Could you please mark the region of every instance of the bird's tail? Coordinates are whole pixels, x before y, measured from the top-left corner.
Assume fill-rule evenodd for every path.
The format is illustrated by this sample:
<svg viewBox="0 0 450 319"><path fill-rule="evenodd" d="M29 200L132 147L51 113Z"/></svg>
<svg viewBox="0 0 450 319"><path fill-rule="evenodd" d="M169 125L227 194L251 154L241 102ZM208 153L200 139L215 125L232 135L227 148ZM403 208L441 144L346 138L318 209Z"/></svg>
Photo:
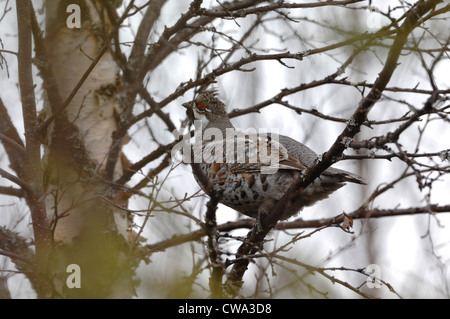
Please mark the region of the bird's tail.
<svg viewBox="0 0 450 319"><path fill-rule="evenodd" d="M339 178L341 182L349 182L363 185L367 185L366 181L360 176L356 174L343 170L335 168L330 168L323 172L323 175L331 177Z"/></svg>

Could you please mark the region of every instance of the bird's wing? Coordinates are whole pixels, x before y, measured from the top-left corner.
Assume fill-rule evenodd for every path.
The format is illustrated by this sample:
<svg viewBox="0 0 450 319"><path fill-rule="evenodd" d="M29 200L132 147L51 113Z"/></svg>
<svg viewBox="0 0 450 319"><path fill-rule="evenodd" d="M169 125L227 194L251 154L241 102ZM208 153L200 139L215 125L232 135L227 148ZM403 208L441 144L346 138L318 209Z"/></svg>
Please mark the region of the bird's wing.
<svg viewBox="0 0 450 319"><path fill-rule="evenodd" d="M260 172L269 174L274 173L280 169L285 170L304 170L307 166L298 158L288 154L288 150L282 144L277 141L277 135L273 138L264 134L260 135L252 134L237 131L231 136L226 136L225 139L219 139L211 141L204 141L201 148L194 148L194 152L197 158L202 158L205 163L226 163L230 165L230 173L241 173Z"/></svg>
<svg viewBox="0 0 450 319"><path fill-rule="evenodd" d="M229 146L231 143L235 143L233 148L227 150L227 156L230 152L230 158L235 154L235 160L231 167L231 173L238 173L250 172L275 173L278 169L302 170L307 167L298 159L289 155L287 149L280 143L269 137L263 135L261 136L237 136L233 137L233 141L229 141Z"/></svg>

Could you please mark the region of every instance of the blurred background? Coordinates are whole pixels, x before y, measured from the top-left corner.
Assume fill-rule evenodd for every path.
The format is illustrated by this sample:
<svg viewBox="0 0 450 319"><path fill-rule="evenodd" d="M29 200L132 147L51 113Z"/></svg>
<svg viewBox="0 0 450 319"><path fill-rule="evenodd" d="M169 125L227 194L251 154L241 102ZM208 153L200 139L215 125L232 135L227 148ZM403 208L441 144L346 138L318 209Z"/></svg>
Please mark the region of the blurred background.
<svg viewBox="0 0 450 319"><path fill-rule="evenodd" d="M355 290L380 298L448 298L450 294L450 215L443 213L404 214L400 216L355 219L350 233L338 227L330 227L317 231L306 228L272 232L264 247L266 252L272 252L286 245L278 254L303 265L276 258L257 258L245 275L241 297L279 298L359 298ZM312 50L317 53L300 59L264 60L242 66L246 71L233 71L216 78L214 86L230 111L243 110L273 98L282 91L319 81L335 73L365 40L364 35L373 34L403 15L414 1L360 1L350 6L324 6L315 8L281 9L241 18L216 19L169 56L145 78L145 86L155 101L161 101L177 90L181 83L196 79L201 66L202 74L208 74L224 63L228 64L248 56L248 51L259 55ZM292 137L321 154L327 151L336 139L382 69L392 42L392 34L379 38L361 51L332 83L314 86L283 97L283 103L270 103L259 110L231 119L236 128L262 128ZM367 158L341 160L333 166L362 175L369 185L348 185L291 219L316 220L350 213L365 205L369 209L397 209L449 205L450 184L448 157L430 156L409 157L417 161L416 172L399 158L376 158L390 153L380 149L349 149L344 153ZM363 126L354 143L394 132L403 123L402 118L423 107L433 89L427 69L436 63L432 70L435 86L446 93L435 107L442 108L448 104L450 63L448 41L450 37L449 21L450 13L446 12L415 29L409 38L387 90L369 113L370 126ZM194 219L180 214L185 213L203 221L208 199L194 180L190 166L172 161L143 191L151 197L132 196L128 209L139 211L134 217L135 229L143 228L144 243L150 245L199 229ZM148 263L142 262L136 273L138 298L208 297L210 269L204 239L173 246L150 255ZM450 128L447 111L440 114L424 115L402 133L397 143L387 144L393 153L430 154L450 149ZM174 141L172 129L158 116L151 116L135 124L129 131L130 140L123 150L130 162L135 163L151 151ZM17 129L23 134L16 60L14 55L3 52L0 73L0 95ZM0 225L13 229L32 240L29 211L24 201L0 194ZM17 32L14 2L1 0L0 11L5 13L0 22L0 49L17 51ZM182 13L187 11L191 1L174 0L165 2L148 42L156 43L166 26L174 25ZM7 257L0 256L0 274L7 277L12 298L34 298L35 294L24 276L17 272ZM165 106L163 111L178 130L185 133L190 129L182 103L192 100L195 90L191 90ZM120 35L123 53L129 53L143 14L138 13L124 20ZM240 229L221 235L222 259L231 258L240 244L239 237L247 235L248 229ZM218 225L244 218L226 206L218 205L217 218ZM367 277L359 271L373 264L379 267L379 288L368 288ZM332 49L318 50L360 35L361 40ZM138 114L150 108L144 100L137 100L133 114ZM36 96L42 96L42 83L36 68ZM202 3L203 8L220 7L222 2L210 0ZM43 19L42 1L32 1L39 17ZM8 163L0 145L0 167L7 167ZM372 197L373 193L398 179L387 191ZM144 168L149 171L161 164L162 157ZM129 184L134 185L142 179L142 174L136 174ZM309 235L299 241L292 241L297 234ZM148 1L135 1L136 7L145 5ZM125 1L118 9L119 14L127 7ZM38 108L43 108L43 98L38 98ZM153 207L150 218L146 217L149 207ZM424 178L418 183L418 170ZM10 185L3 178L0 185ZM341 284L334 284L333 278L340 280Z"/></svg>

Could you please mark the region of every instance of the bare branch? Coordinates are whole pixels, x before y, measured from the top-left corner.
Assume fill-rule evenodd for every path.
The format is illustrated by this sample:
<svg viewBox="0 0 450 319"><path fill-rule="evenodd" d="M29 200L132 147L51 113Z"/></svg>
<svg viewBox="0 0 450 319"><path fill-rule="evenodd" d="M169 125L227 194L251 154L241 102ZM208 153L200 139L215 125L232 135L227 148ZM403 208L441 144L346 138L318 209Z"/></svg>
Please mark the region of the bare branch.
<svg viewBox="0 0 450 319"><path fill-rule="evenodd" d="M210 200L207 205L207 211L205 217L205 225L204 229L207 239L208 251L212 269L209 283L211 291L211 296L213 299L220 298L224 298L224 292L222 282L222 277L225 271L225 267L224 263L220 259L220 249L218 240L218 236L216 220L216 211L221 195L213 193Z"/></svg>
<svg viewBox="0 0 450 319"><path fill-rule="evenodd" d="M347 146L344 140L352 138L359 132L360 128L372 106L379 100L384 89L387 85L394 71L403 46L409 34L415 27L419 19L441 1L436 0L434 1L425 1L417 3L408 13L402 25L398 30L393 44L385 63L383 70L380 72L373 89L369 93L362 101L354 113L352 119L336 140L332 146L322 157L321 161L309 167L304 175L295 182L277 204L271 214L262 216L260 223L262 230L255 226L249 233L247 237L247 241L241 245L236 255L237 258L251 254L257 250L257 246L261 243L270 230L274 227L283 214L288 202L292 197L297 196L298 191L304 189L326 169L332 165L337 157L340 157ZM242 284L242 278L247 268L249 261L248 259L244 259L234 264L227 279L227 284L230 294L235 296L239 290Z"/></svg>
<svg viewBox="0 0 450 319"><path fill-rule="evenodd" d="M35 260L35 256L33 250L28 245L27 241L20 235L0 225L0 255L10 258L18 270L23 273L29 278L31 283L36 291L40 291L41 289L40 285L42 279L39 273L37 273L34 262Z"/></svg>
<svg viewBox="0 0 450 319"><path fill-rule="evenodd" d="M18 30L18 64L19 84L21 96L25 133L25 137L24 182L21 186L29 185L26 190L28 194L26 198L30 208L35 239L36 246L37 266L39 270L43 273L47 266L49 253L50 237L49 225L45 208L42 170L41 172L40 142L37 132L37 127L38 129L32 69L32 51L31 20L32 6L30 0L19 0L16 2ZM43 296L48 296L49 293L47 285L43 282L38 291ZM1 174L4 175L3 169Z"/></svg>
<svg viewBox="0 0 450 319"><path fill-rule="evenodd" d="M450 213L450 205L438 206L440 205L432 205L430 206L404 208L382 209L366 209L362 207L353 212L345 214L355 220L364 220L368 218L380 218L400 216L410 216L424 214L446 214ZM291 221L283 222L279 222L274 229L279 230L316 228L327 227L339 227L345 217L342 213L334 217L310 220L304 220L301 218ZM200 240L206 234L203 228L187 234L177 235L167 240L164 240L154 244L146 245L145 250L150 254L159 251L163 251L169 248L189 242ZM232 222L228 222L217 226L217 231L222 232L228 232L239 229L252 229L254 224L254 219L242 219Z"/></svg>
<svg viewBox="0 0 450 319"><path fill-rule="evenodd" d="M2 99L0 99L0 139L4 146L6 153L8 156L11 168L13 169L20 178L22 178L24 174L24 169L25 165L24 160L24 145L18 133L9 116L5 106L3 103Z"/></svg>
<svg viewBox="0 0 450 319"><path fill-rule="evenodd" d="M17 188L0 186L0 194L15 196L19 198L23 198L25 197L25 193L24 189L19 189ZM1 171L0 173L1 175Z"/></svg>

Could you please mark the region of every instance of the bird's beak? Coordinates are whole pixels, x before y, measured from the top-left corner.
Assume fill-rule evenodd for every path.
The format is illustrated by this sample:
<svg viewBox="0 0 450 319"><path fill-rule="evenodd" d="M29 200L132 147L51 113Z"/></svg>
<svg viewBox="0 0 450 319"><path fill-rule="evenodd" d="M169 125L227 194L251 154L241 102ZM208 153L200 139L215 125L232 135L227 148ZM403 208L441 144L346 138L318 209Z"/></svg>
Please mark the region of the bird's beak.
<svg viewBox="0 0 450 319"><path fill-rule="evenodd" d="M192 107L193 101L192 101L181 104L185 109L186 107L186 112L187 116L191 122L194 122L195 118Z"/></svg>

